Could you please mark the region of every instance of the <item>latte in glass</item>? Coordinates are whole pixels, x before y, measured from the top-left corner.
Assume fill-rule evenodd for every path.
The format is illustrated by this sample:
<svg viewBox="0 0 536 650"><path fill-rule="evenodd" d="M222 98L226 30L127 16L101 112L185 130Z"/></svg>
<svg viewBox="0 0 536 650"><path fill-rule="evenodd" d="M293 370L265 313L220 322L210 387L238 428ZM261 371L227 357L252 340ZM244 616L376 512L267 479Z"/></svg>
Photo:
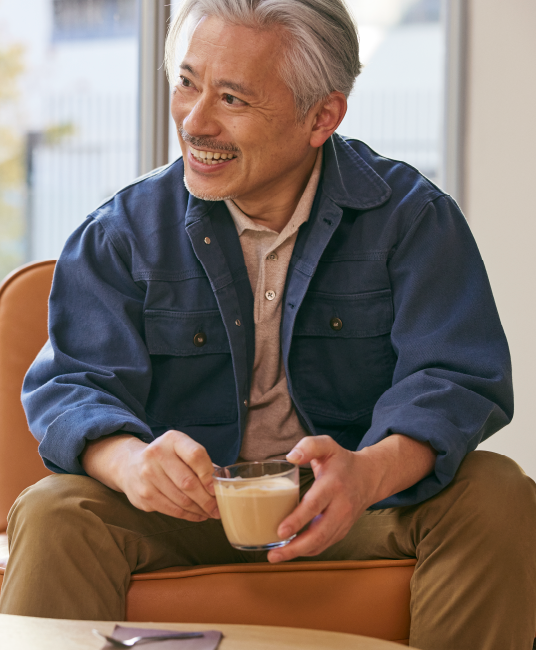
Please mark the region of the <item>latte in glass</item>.
<svg viewBox="0 0 536 650"><path fill-rule="evenodd" d="M223 526L227 537L232 546L241 550L266 550L286 545L295 536L282 540L278 537L277 530L282 521L296 508L299 502L299 467L286 461L265 461L257 462L241 463L216 470L214 477L215 492Z"/></svg>

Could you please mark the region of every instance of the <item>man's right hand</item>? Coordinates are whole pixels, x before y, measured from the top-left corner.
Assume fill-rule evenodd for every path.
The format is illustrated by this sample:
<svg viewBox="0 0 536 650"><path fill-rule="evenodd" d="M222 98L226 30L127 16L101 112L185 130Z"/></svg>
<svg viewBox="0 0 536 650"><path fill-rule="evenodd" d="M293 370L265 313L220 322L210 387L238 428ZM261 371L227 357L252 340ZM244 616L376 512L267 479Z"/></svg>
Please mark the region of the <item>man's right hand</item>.
<svg viewBox="0 0 536 650"><path fill-rule="evenodd" d="M87 474L113 489L125 493L131 503L139 509L149 512L156 511L171 516L196 522L219 517L212 478L214 467L204 447L182 432L170 430L148 445L130 434L117 434L89 442L81 456L81 462Z"/></svg>

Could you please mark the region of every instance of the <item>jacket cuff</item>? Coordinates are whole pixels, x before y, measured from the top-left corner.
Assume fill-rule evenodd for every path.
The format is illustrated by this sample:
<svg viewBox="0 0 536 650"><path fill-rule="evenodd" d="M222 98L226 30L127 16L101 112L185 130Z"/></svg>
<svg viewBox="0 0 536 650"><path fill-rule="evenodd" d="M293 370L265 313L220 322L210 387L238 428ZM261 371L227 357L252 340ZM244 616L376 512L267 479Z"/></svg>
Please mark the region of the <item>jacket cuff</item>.
<svg viewBox="0 0 536 650"><path fill-rule="evenodd" d="M481 436L481 431L471 436L465 434L449 420L436 412L412 405L388 408L375 415L372 425L360 444L358 450L371 446L393 434L401 434L422 442L428 442L437 453L436 463L432 473L411 487L374 504L369 508L378 509L416 505L436 495L451 482L466 454L476 448Z"/></svg>
<svg viewBox="0 0 536 650"><path fill-rule="evenodd" d="M53 472L86 475L78 458L84 449L87 441L94 440L118 432L124 432L132 434L144 442L149 443L153 441L154 437L149 426L128 411L108 405L97 405L93 404L79 406L63 413L50 424L39 446L39 452L43 459L45 466Z"/></svg>

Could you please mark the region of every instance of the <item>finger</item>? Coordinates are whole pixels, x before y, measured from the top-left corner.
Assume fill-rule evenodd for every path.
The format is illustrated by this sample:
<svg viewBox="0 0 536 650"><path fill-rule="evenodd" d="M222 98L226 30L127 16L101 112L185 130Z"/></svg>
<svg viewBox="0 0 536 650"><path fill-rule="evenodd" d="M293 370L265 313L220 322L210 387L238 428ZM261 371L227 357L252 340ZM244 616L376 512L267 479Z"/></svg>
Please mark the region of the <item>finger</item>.
<svg viewBox="0 0 536 650"><path fill-rule="evenodd" d="M176 518L183 519L194 522L200 522L205 521L209 518L204 514L195 514L187 511L174 503L166 496L159 491L156 487L153 486L149 497L143 498L139 497L131 500L134 506L146 512L156 512Z"/></svg>
<svg viewBox="0 0 536 650"><path fill-rule="evenodd" d="M281 548L275 549L268 554L268 561L273 562L287 561L299 557L303 557L316 556L341 539L347 534L347 525L344 524L337 515L334 508L328 507L325 512L315 518L311 523L308 529L299 535L287 545Z"/></svg>
<svg viewBox="0 0 536 650"><path fill-rule="evenodd" d="M328 456L332 454L338 446L336 442L329 436L308 436L301 439L289 453L286 457L289 462L300 464L310 463L312 460Z"/></svg>
<svg viewBox="0 0 536 650"><path fill-rule="evenodd" d="M202 511L210 517L220 518L215 497L209 494L201 482L199 478L181 458L175 457L176 458L164 460L162 464L166 473L176 487L182 494L200 507Z"/></svg>
<svg viewBox="0 0 536 650"><path fill-rule="evenodd" d="M204 488L210 496L214 497L215 493L212 475L214 471L214 466L205 448L201 445L185 434L177 431L174 440L174 449L178 456L186 463L199 479Z"/></svg>
<svg viewBox="0 0 536 650"><path fill-rule="evenodd" d="M291 514L282 521L277 531L278 535L281 539L285 539L298 532L312 520L326 509L333 497L328 491L323 488L320 481L314 483L297 507Z"/></svg>
<svg viewBox="0 0 536 650"><path fill-rule="evenodd" d="M162 458L160 462L163 474L168 478L173 487L168 490L162 489L163 492L167 494L182 507L194 511L188 506L193 503L200 513L205 513L211 516L216 506L216 499L208 494L197 477L192 471L178 456L171 455L166 457ZM193 499L192 494L187 493L179 486L183 485L190 486L193 491L197 485L200 502ZM175 494L175 498L171 497Z"/></svg>
<svg viewBox="0 0 536 650"><path fill-rule="evenodd" d="M199 506L207 516L220 518L215 497L209 494L194 471L184 462L180 454L188 455L188 448L195 446L208 458L206 450L180 431L168 431L158 440L151 444L143 451L147 462L144 463L143 471L149 481L158 481L158 467L160 467L173 483L179 492ZM212 467L210 460L208 465Z"/></svg>
<svg viewBox="0 0 536 650"><path fill-rule="evenodd" d="M188 512L206 517L207 513L197 504L179 489L177 487L171 478L165 473L164 469L160 467L156 472L154 479L154 483L157 489L172 502L184 510Z"/></svg>

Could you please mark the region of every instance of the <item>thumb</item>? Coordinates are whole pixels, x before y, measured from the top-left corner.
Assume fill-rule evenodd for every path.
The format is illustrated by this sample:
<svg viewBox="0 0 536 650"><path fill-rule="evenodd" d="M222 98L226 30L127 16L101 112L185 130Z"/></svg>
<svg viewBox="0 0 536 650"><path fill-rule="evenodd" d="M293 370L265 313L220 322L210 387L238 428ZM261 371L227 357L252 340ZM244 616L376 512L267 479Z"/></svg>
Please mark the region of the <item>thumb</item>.
<svg viewBox="0 0 536 650"><path fill-rule="evenodd" d="M307 436L298 442L286 457L288 461L300 465L308 463L315 459L319 459L327 456L333 453L336 442L329 436Z"/></svg>

